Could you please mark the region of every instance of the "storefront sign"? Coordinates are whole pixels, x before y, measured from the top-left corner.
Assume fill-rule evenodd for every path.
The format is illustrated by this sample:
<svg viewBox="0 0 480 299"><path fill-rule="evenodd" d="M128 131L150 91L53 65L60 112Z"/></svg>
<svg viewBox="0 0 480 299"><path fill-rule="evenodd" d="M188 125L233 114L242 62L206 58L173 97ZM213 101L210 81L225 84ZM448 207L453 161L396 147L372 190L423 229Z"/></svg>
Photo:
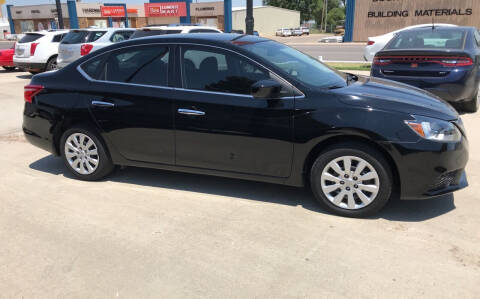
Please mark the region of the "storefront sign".
<svg viewBox="0 0 480 299"><path fill-rule="evenodd" d="M121 17L125 16L125 8L122 6L100 6L102 18L103 17Z"/></svg>
<svg viewBox="0 0 480 299"><path fill-rule="evenodd" d="M186 16L186 2L165 2L163 3L145 3L145 13L146 17L157 17L178 16Z"/></svg>
<svg viewBox="0 0 480 299"><path fill-rule="evenodd" d="M22 19L26 20L33 19L53 19L57 14L55 5L49 4L44 4L40 5L15 6L12 9L12 19ZM68 11L67 4L62 3L63 17L68 18Z"/></svg>
<svg viewBox="0 0 480 299"><path fill-rule="evenodd" d="M214 17L225 14L224 13L224 5L223 1L219 1L221 2L209 2L191 3L190 6L191 16L202 17Z"/></svg>

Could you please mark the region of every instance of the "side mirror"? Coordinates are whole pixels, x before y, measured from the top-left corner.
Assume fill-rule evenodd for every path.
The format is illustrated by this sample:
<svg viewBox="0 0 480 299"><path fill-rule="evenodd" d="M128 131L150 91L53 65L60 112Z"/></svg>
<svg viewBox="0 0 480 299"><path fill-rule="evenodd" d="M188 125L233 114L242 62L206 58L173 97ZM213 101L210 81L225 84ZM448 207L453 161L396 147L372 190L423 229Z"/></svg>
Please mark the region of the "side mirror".
<svg viewBox="0 0 480 299"><path fill-rule="evenodd" d="M251 88L251 94L254 98L265 99L274 99L279 98L281 89L282 89L282 85L276 81L274 80L269 79L267 80L261 80L253 84Z"/></svg>

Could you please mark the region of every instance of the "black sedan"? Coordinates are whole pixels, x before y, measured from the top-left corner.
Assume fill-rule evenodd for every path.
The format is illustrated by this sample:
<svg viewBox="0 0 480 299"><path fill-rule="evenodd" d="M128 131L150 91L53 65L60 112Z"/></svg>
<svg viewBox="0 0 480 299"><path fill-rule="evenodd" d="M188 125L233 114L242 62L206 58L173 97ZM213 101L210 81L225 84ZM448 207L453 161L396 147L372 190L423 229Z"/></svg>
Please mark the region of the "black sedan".
<svg viewBox="0 0 480 299"><path fill-rule="evenodd" d="M468 159L468 145L461 119L451 106L419 89L390 81L360 77L335 71L316 60L285 45L263 38L234 34L185 34L136 39L109 46L84 57L59 71L36 75L25 89L25 102L23 128L26 138L33 144L61 157L69 171L82 180L98 180L109 174L115 165L147 167L268 182L296 186L310 185L316 198L332 212L347 216L365 216L380 210L387 202L393 192L399 192L403 199L427 198L455 191L467 185L464 169Z"/></svg>
<svg viewBox="0 0 480 299"><path fill-rule="evenodd" d="M378 52L374 58L371 72L371 76L403 82L426 90L452 103L460 110L468 112L476 112L479 106L480 60L480 35L475 27L437 27L433 26L428 28L419 28L407 30L400 32L387 44L383 50Z"/></svg>

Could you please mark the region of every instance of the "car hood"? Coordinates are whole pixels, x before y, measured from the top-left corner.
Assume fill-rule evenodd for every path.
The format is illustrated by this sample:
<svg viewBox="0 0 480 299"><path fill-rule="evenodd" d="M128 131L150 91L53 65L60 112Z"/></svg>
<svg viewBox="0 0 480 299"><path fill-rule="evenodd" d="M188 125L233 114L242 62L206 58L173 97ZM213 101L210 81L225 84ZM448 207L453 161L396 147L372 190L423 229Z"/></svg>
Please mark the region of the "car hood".
<svg viewBox="0 0 480 299"><path fill-rule="evenodd" d="M458 118L458 114L454 108L445 101L434 95L421 89L405 84L393 81L369 77L358 76L358 80L354 83L344 88L336 89L332 91L337 94L342 102L349 105L361 106L367 108L379 109L389 111L394 111L408 114L425 116L445 120L454 120Z"/></svg>

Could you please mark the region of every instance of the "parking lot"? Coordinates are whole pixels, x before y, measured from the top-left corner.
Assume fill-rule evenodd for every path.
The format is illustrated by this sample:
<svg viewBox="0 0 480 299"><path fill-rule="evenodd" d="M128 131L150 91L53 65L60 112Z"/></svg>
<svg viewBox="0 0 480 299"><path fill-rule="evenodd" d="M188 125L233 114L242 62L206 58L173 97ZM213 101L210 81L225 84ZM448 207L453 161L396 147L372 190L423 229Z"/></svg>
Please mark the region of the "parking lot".
<svg viewBox="0 0 480 299"><path fill-rule="evenodd" d="M201 297L224 298L334 297L379 298L384 297L477 298L480 290L480 198L478 194L480 179L480 119L479 113L463 115L470 143L470 159L467 170L470 186L452 195L425 201L406 201L392 200L380 214L370 219L350 219L329 215L313 202L313 197L308 190L262 183L146 169L128 168L118 170L109 178L100 182L85 182L73 179L66 171L61 160L27 143L21 132L23 101L23 87L32 77L26 72L4 72L0 73L0 170L0 289L2 298L142 298Z"/></svg>

